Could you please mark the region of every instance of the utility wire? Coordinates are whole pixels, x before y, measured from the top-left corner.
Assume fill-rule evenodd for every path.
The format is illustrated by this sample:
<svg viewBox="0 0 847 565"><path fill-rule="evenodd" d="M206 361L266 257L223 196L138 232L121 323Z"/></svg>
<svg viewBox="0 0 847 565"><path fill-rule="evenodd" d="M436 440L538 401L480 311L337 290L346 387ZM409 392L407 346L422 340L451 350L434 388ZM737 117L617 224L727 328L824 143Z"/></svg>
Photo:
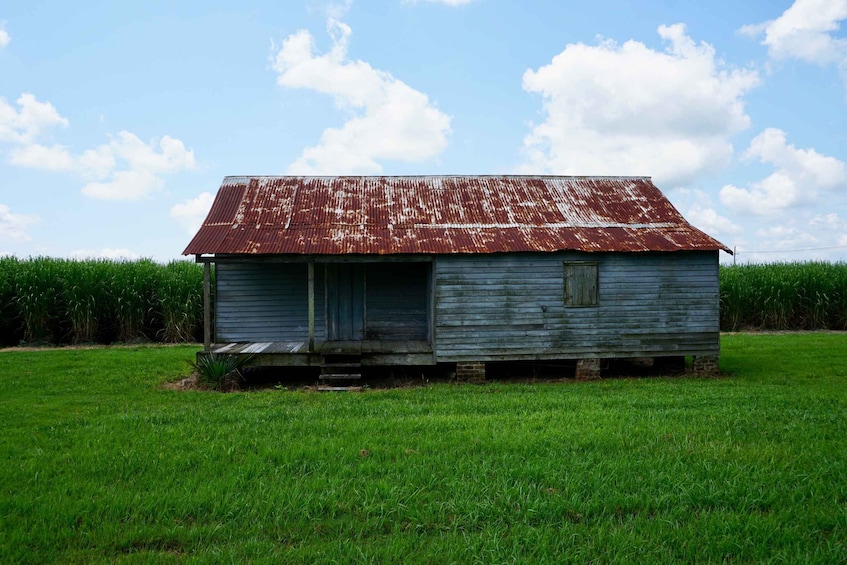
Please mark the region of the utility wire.
<svg viewBox="0 0 847 565"><path fill-rule="evenodd" d="M817 251L843 249L847 249L847 245L841 245L837 246L829 246L813 248L786 250L747 251L748 250L738 251L737 247L733 247L733 260L732 264L736 266L739 255L760 254L798 253L802 252Z"/></svg>
<svg viewBox="0 0 847 565"><path fill-rule="evenodd" d="M842 245L838 246L833 246L812 248L780 250L767 250L763 251L751 250L741 250L743 251L734 250L734 254L750 254L754 253L761 254L784 253L815 251L825 250L842 249L847 249L847 245Z"/></svg>

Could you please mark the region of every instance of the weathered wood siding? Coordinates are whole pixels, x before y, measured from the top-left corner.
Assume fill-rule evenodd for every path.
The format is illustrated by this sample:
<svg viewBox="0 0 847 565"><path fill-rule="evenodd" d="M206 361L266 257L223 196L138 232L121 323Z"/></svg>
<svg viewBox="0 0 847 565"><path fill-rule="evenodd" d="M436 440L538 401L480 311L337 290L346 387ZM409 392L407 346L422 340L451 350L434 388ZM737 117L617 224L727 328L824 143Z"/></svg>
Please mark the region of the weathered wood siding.
<svg viewBox="0 0 847 565"><path fill-rule="evenodd" d="M307 284L308 280L307 263L288 263L262 264L217 262L216 270L215 342L226 342L304 341L308 339L308 305ZM315 270L315 336L318 341L326 338L324 275L323 266L317 266Z"/></svg>
<svg viewBox="0 0 847 565"><path fill-rule="evenodd" d="M430 269L430 263L369 263L366 272L366 338L380 340L424 340L428 338L428 280Z"/></svg>
<svg viewBox="0 0 847 565"><path fill-rule="evenodd" d="M681 252L677 253L588 254L582 253L455 256L438 256L435 267L435 348L438 361L687 355L718 354L719 345L718 252ZM598 266L598 305L589 307L565 307L565 262L595 261Z"/></svg>

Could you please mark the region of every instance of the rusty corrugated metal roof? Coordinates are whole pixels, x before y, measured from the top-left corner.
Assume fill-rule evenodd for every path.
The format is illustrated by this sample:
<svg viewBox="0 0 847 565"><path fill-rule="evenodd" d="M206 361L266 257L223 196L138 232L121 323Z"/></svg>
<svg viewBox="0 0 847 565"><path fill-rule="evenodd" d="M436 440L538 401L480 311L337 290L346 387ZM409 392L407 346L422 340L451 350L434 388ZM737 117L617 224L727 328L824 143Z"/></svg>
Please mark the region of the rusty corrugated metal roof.
<svg viewBox="0 0 847 565"><path fill-rule="evenodd" d="M595 252L614 251L625 252L705 250L730 250L688 223L648 177L483 176L309 177L279 176L225 177L206 220L183 254L298 254L321 255L358 254L419 254L577 251Z"/></svg>

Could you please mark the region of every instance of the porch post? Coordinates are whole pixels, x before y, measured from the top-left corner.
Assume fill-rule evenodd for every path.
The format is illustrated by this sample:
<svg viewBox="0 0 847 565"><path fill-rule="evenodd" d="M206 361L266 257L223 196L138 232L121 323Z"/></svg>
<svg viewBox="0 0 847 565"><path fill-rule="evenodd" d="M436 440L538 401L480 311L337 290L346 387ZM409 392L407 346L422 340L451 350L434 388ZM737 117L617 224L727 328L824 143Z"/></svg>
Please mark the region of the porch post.
<svg viewBox="0 0 847 565"><path fill-rule="evenodd" d="M314 315L315 303L314 278L314 261L309 261L308 264L308 352L314 352L315 317Z"/></svg>
<svg viewBox="0 0 847 565"><path fill-rule="evenodd" d="M203 282L204 288L203 292L204 324L204 351L208 353L211 349L211 303L210 274L210 261L205 261L203 269Z"/></svg>

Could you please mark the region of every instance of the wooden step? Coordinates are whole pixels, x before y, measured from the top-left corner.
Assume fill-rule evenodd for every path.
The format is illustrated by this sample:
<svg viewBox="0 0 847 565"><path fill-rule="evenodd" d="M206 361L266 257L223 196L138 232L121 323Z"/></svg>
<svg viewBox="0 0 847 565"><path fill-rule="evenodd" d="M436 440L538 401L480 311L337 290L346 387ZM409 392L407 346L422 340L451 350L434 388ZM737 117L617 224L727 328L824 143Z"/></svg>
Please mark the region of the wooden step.
<svg viewBox="0 0 847 565"><path fill-rule="evenodd" d="M331 381L358 380L362 378L361 373L351 373L322 373L319 377L320 380Z"/></svg>
<svg viewBox="0 0 847 565"><path fill-rule="evenodd" d="M331 381L358 380L362 378L361 369L361 360L360 356L352 355L329 355L324 357L324 361L321 367L321 371L320 380Z"/></svg>
<svg viewBox="0 0 847 565"><path fill-rule="evenodd" d="M361 392L364 388L361 386L339 386L321 385L317 387L317 391L324 392Z"/></svg>

